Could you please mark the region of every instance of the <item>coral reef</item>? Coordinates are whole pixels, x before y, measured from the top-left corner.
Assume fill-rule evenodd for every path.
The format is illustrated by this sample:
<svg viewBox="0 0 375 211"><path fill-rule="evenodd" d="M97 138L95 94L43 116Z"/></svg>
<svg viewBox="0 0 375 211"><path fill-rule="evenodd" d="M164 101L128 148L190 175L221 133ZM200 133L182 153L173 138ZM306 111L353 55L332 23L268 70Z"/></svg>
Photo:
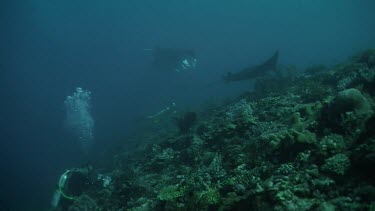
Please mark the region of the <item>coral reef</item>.
<svg viewBox="0 0 375 211"><path fill-rule="evenodd" d="M88 191L73 204L78 207L79 202L95 208L91 210L375 210L375 181L371 170L375 165L375 133L374 96L375 50L367 50L344 63L333 67L315 66L298 75L295 70L283 75L264 76L258 79L255 92L242 94L240 98L228 104L200 112L187 114L179 119L177 125L179 132L171 125L160 130L149 132L144 129L140 132L147 135L149 141L144 142L145 136L138 136L139 142L145 145L134 152L133 148L115 155L114 166L110 169L113 182L101 191Z"/></svg>

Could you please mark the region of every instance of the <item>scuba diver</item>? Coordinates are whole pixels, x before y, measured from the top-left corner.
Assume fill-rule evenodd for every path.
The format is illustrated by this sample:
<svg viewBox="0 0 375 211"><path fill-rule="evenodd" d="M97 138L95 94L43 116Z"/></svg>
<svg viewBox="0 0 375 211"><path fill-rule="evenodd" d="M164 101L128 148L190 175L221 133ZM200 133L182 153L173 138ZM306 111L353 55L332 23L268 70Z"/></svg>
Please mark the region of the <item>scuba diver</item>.
<svg viewBox="0 0 375 211"><path fill-rule="evenodd" d="M154 68L161 71L178 72L184 71L187 70L196 70L197 60L194 50L190 49L182 49L164 48L156 47L152 49L144 49L152 51L153 60L153 64Z"/></svg>
<svg viewBox="0 0 375 211"><path fill-rule="evenodd" d="M96 173L91 165L87 165L81 168L76 168L70 169L66 171L61 175L59 180L57 189L54 194L51 203L53 209L58 210L67 210L72 203L76 200L84 193L88 191L97 191L108 187L111 183L111 177Z"/></svg>

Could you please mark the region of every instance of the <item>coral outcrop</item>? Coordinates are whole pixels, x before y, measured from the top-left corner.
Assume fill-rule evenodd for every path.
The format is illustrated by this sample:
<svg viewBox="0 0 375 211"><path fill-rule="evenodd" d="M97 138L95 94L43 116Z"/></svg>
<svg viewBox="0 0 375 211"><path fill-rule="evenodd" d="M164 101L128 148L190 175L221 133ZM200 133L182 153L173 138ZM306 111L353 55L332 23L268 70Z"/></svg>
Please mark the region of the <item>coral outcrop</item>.
<svg viewBox="0 0 375 211"><path fill-rule="evenodd" d="M375 50L367 50L344 63L333 67L315 66L301 73L287 69L287 74L266 76L259 78L254 92L244 94L232 102L195 113L200 118L186 116L181 118L178 125L180 132L170 125L152 134L144 129L142 133L154 138L137 151L129 150L115 155L114 166L110 169L114 183L101 191L84 193L90 198L81 196L81 201L98 210L297 210L375 210L375 181L371 170L375 165L375 135L374 96Z"/></svg>

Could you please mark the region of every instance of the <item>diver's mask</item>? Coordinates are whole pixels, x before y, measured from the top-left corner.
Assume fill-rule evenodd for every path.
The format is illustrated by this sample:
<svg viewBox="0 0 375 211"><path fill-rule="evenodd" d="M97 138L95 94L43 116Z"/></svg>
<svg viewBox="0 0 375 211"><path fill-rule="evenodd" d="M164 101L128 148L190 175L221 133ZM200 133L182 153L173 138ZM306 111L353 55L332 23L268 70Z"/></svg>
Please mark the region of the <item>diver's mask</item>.
<svg viewBox="0 0 375 211"><path fill-rule="evenodd" d="M61 197L70 200L75 200L85 191L91 188L96 187L105 188L109 186L111 182L111 177L100 174L94 173L93 174L92 169L88 168L83 168L81 169L76 168L65 171L61 176L58 183L58 187L53 196L51 203L52 207L58 207Z"/></svg>

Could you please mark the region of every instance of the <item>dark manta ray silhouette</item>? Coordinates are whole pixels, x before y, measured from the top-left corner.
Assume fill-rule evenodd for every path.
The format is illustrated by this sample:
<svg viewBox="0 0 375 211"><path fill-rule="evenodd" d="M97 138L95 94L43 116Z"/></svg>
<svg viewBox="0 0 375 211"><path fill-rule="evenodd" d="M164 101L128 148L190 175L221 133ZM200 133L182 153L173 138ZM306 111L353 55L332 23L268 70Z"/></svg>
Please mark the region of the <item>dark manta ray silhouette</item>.
<svg viewBox="0 0 375 211"><path fill-rule="evenodd" d="M244 80L253 79L263 75L267 72L271 70L276 70L276 66L278 59L278 51L276 51L272 57L267 60L263 63L262 64L246 68L236 73L232 73L230 72L226 74L228 75L223 76L223 80L227 82L237 81Z"/></svg>

